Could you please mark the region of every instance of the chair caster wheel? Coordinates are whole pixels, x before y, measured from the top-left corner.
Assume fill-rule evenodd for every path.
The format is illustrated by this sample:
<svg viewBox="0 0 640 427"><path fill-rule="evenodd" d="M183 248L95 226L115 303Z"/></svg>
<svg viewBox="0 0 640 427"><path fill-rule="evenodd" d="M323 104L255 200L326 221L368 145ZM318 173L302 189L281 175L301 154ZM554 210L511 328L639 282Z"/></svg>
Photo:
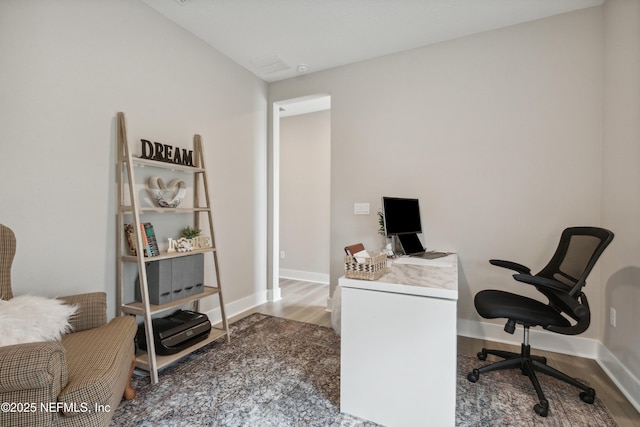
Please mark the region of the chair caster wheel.
<svg viewBox="0 0 640 427"><path fill-rule="evenodd" d="M582 401L589 404L593 404L595 399L595 391L593 388L589 388L586 392L581 392L580 395L579 395Z"/></svg>
<svg viewBox="0 0 640 427"><path fill-rule="evenodd" d="M469 373L467 377L468 381L472 382L473 383L477 382L477 381L479 378L479 373L478 369L473 369L473 371Z"/></svg>
<svg viewBox="0 0 640 427"><path fill-rule="evenodd" d="M477 358L482 361L485 361L487 358L487 353L483 351L477 353Z"/></svg>
<svg viewBox="0 0 640 427"><path fill-rule="evenodd" d="M534 410L536 413L538 415L542 417L547 417L548 415L548 406L544 406L540 404L536 404L535 406L534 404Z"/></svg>

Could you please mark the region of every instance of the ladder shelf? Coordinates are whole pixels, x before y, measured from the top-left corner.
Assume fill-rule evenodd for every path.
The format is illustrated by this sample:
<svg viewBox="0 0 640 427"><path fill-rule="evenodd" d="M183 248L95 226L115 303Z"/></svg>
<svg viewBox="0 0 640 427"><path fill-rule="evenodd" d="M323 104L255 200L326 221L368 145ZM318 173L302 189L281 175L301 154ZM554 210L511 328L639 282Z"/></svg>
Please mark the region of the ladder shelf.
<svg viewBox="0 0 640 427"><path fill-rule="evenodd" d="M141 316L145 330L147 350L136 355L136 366L149 372L152 384L159 382L158 370L205 345L223 336L230 342L229 327L225 312L218 260L218 253L215 242L212 213L202 140L201 135L195 135L193 142L193 166L169 163L132 156L127 137L125 114L121 112L117 114L117 239L117 304L119 314ZM217 297L222 321L212 327L208 337L177 353L167 356L156 355L152 317L189 304L197 311L201 299ZM162 251L157 256L145 256L144 250L137 249L135 256L126 251L125 224L132 224L135 248L144 248L141 215L155 215L158 214L193 215L192 226L199 229L202 215L207 223L205 231L210 239L211 247L199 248L186 252L172 252ZM215 285L205 285L200 293L157 305L150 302L146 265L150 263L178 258L202 253L205 258L205 265L211 265L215 274ZM148 172L148 167L193 176L193 200L188 207L172 207L142 206L136 186L144 182L139 175ZM124 291L135 285L125 283L125 264L137 264L141 301L123 302Z"/></svg>

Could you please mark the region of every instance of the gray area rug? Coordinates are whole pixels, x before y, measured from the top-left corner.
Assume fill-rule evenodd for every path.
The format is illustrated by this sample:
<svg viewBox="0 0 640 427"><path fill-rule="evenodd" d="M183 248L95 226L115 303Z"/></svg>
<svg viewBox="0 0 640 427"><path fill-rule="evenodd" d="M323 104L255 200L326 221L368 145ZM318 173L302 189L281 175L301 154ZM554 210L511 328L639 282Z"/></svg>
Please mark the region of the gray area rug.
<svg viewBox="0 0 640 427"><path fill-rule="evenodd" d="M147 377L134 377L133 384L138 393L136 399L122 402L115 411L111 426L360 426L376 426L376 424L339 412L340 370L340 338L329 328L258 314L254 314L231 325L231 344L222 338L182 359L177 363L161 371L159 383L152 387ZM597 399L593 406L580 401L577 391L554 379L541 379L550 404L550 414L546 419L533 414L534 394L527 378L515 371L497 372L484 376L475 384L466 381L466 374L471 368L483 363L474 358L459 355L458 362L456 426L616 426L603 404Z"/></svg>

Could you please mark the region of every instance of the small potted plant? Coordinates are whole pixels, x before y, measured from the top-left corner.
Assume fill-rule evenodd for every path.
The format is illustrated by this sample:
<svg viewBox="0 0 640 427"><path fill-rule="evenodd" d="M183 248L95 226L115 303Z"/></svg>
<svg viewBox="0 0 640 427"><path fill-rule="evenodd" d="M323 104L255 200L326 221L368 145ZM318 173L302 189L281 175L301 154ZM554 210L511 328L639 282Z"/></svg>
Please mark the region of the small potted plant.
<svg viewBox="0 0 640 427"><path fill-rule="evenodd" d="M195 227L188 226L184 228L183 228L181 233L182 237L183 237L187 239L192 239L200 235L201 234L201 230L199 228Z"/></svg>
<svg viewBox="0 0 640 427"><path fill-rule="evenodd" d="M382 236L383 246L382 251L386 253L388 257L394 257L392 239L386 235L384 218L384 214L382 210L378 210L377 214L378 216L378 226L379 224L378 233Z"/></svg>
<svg viewBox="0 0 640 427"><path fill-rule="evenodd" d="M379 227L378 230L378 234L385 237L386 238L385 228L384 223L384 215L382 210L378 210L377 214L378 216L378 223Z"/></svg>

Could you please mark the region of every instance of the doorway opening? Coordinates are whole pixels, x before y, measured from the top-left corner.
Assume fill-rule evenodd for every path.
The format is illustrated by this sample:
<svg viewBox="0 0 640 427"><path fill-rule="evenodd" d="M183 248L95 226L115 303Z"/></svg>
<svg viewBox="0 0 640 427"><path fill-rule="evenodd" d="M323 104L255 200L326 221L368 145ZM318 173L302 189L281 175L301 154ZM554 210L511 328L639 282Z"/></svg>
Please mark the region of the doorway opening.
<svg viewBox="0 0 640 427"><path fill-rule="evenodd" d="M280 278L311 282L328 283L329 279L330 145L330 95L320 94L276 102L273 104L271 145L269 166L269 256L268 301L281 300Z"/></svg>

